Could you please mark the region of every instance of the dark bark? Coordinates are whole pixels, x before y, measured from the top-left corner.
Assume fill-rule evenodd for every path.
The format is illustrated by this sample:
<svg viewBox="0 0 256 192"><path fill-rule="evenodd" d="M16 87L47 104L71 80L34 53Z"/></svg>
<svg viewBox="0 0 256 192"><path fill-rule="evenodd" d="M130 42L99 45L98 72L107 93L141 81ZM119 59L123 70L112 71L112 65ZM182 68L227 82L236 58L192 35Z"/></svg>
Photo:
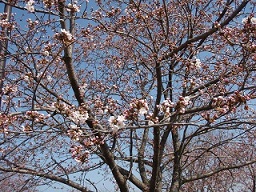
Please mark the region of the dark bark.
<svg viewBox="0 0 256 192"><path fill-rule="evenodd" d="M181 150L179 139L178 131L175 129L170 132L172 132L172 136L174 151L173 171L171 187L170 188L170 192L179 192L181 185L181 161L180 163L181 157Z"/></svg>
<svg viewBox="0 0 256 192"><path fill-rule="evenodd" d="M80 91L77 76L74 69L72 60L73 46L72 44L68 45L64 45L64 55L63 59L65 63L67 72L72 89L79 104L81 106L85 103L84 100L83 96ZM121 174L117 164L115 162L114 157L110 150L109 146L105 143L101 145L100 146L100 147L102 154L104 158L103 159L110 169L119 187L121 192L128 192L129 190L127 186L126 180L124 176ZM87 110L89 115L89 119L86 121L89 127L94 131L96 136L100 138L102 137L102 134L100 133L101 127L100 125L95 125L93 124L94 120L94 118L89 108L84 109ZM60 19L61 27L66 30L65 18L64 3L60 1L59 3ZM74 30L75 25L73 16L72 18L71 16L70 23L70 27L69 31L70 31L72 35Z"/></svg>
<svg viewBox="0 0 256 192"><path fill-rule="evenodd" d="M145 129L143 135L143 137L142 141L141 146L138 152L138 165L140 173L143 183L144 183L148 184L149 182L147 178L145 164L144 160L144 156L146 145L146 141L147 143L149 129Z"/></svg>
<svg viewBox="0 0 256 192"><path fill-rule="evenodd" d="M160 180L159 175L160 177L160 163L161 165L160 158L160 127L154 127L153 131L154 135L153 148L154 153L153 154L153 161L152 174L150 184L150 192L157 192ZM158 113L158 106L161 100L162 92L162 86L161 67L159 62L156 62L156 67L157 85L157 94L154 112L154 116L156 117Z"/></svg>

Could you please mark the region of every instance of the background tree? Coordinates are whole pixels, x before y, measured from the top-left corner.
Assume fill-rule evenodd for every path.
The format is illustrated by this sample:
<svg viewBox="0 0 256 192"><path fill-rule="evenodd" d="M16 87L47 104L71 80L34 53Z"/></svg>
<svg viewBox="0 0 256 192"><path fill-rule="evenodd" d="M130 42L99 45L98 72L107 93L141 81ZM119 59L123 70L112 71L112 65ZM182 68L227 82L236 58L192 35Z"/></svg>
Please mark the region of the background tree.
<svg viewBox="0 0 256 192"><path fill-rule="evenodd" d="M6 55L2 55L2 60L7 58L1 93L2 103L0 117L1 134L0 147L1 151L0 170L3 176L0 181L3 186L7 180L20 181L24 187L16 186L18 190L25 190L29 186L37 187L41 185L54 186L57 181L79 191L102 190L90 174L96 170L101 177L114 183L117 191L168 191L172 192L185 191L223 191L248 190L255 191L255 105L256 78L255 67L256 54L255 35L256 19L253 14L255 10L255 2L242 0L190 1L97 1L93 2L83 1L48 0L38 1L0 1L2 5L10 5L14 11L12 17L7 21L5 13L1 14L1 41L8 39L9 45ZM6 29L10 34L10 38L6 34Z"/></svg>

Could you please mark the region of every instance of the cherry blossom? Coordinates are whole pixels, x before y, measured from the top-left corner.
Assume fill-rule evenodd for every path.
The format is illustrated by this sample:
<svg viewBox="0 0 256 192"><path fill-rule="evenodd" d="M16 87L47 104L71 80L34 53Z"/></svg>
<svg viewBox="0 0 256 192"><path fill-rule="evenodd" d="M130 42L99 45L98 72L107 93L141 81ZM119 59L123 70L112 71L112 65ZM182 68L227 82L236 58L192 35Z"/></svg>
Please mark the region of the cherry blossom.
<svg viewBox="0 0 256 192"><path fill-rule="evenodd" d="M34 0L29 0L26 5L25 8L30 12L34 12L35 11L34 4L35 3Z"/></svg>
<svg viewBox="0 0 256 192"><path fill-rule="evenodd" d="M112 129L115 134L119 129L124 128L125 125L124 120L125 122L125 117L122 115L116 117L115 116L111 116L108 120L109 124Z"/></svg>
<svg viewBox="0 0 256 192"><path fill-rule="evenodd" d="M69 3L67 6L67 11L80 12L80 8L77 4L77 2L72 3L74 4Z"/></svg>
<svg viewBox="0 0 256 192"><path fill-rule="evenodd" d="M146 115L148 113L149 109L147 101L144 99L134 99L130 104L130 108L124 112L125 114L125 118L128 119L136 118L137 119L139 115Z"/></svg>
<svg viewBox="0 0 256 192"><path fill-rule="evenodd" d="M54 37L57 39L61 40L62 42L63 40L63 43L67 44L71 43L74 39L73 35L68 31L65 29L61 29L61 33L56 33Z"/></svg>
<svg viewBox="0 0 256 192"><path fill-rule="evenodd" d="M0 154L0 186L7 186L22 177L20 186L7 191L25 191L27 186L38 186L42 184L52 188L58 183L69 186L70 190L85 191L100 191L100 185L109 186L109 190L125 192L133 191L200 191L204 190L227 191L242 190L233 188L242 185L244 191L252 191L255 180L253 172L256 158L255 149L256 130L255 93L255 59L255 3L249 0L241 1L218 0L214 1L145 1L137 0L129 1L45 0L41 1L29 0L1 1L5 8L0 15L0 84ZM109 181L114 185L107 185Z"/></svg>
<svg viewBox="0 0 256 192"><path fill-rule="evenodd" d="M77 141L79 141L80 137L83 135L83 131L76 125L70 125L70 128L67 132L68 135L73 139Z"/></svg>
<svg viewBox="0 0 256 192"><path fill-rule="evenodd" d="M85 111L73 111L75 112L71 112L70 116L69 114L69 119L71 119L74 123L79 124L84 124L88 118L89 116L87 112Z"/></svg>
<svg viewBox="0 0 256 192"><path fill-rule="evenodd" d="M3 90L3 94L7 95L14 94L18 91L18 87L15 85L6 85L4 86L2 92Z"/></svg>
<svg viewBox="0 0 256 192"><path fill-rule="evenodd" d="M42 52L42 55L45 56L49 56L49 51L46 50Z"/></svg>
<svg viewBox="0 0 256 192"><path fill-rule="evenodd" d="M164 113L166 115L164 116L168 116L170 115L171 109L175 107L175 103L170 100L171 99L167 99L163 101L159 106L160 111Z"/></svg>
<svg viewBox="0 0 256 192"><path fill-rule="evenodd" d="M201 63L200 59L196 59L195 62L195 66L197 69L201 68Z"/></svg>
<svg viewBox="0 0 256 192"><path fill-rule="evenodd" d="M254 17L245 17L247 18L243 18L242 21L243 24L252 23L250 24L256 25L256 18Z"/></svg>

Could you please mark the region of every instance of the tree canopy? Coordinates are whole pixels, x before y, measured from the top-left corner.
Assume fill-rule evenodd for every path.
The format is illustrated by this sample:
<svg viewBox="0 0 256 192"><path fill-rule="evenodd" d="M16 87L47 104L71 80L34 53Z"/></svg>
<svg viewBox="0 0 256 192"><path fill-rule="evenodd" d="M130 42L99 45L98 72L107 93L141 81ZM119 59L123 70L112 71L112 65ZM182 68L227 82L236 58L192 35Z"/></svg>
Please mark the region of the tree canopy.
<svg viewBox="0 0 256 192"><path fill-rule="evenodd" d="M6 191L40 191L40 186L52 188L58 183L69 187L66 191L118 191L169 192L190 191L205 192L250 191L255 192L256 174L255 166L256 158L256 115L255 111L256 85L256 33L255 2L248 0L151 0L99 0L93 1L85 0L0 0L1 9L0 18L0 109L0 187Z"/></svg>

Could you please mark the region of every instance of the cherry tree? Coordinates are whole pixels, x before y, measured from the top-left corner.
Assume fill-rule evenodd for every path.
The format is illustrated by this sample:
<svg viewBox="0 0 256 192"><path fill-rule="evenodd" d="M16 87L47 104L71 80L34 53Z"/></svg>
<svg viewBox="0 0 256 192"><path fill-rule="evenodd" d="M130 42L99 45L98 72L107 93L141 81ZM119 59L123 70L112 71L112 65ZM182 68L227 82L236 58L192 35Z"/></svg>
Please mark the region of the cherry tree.
<svg viewBox="0 0 256 192"><path fill-rule="evenodd" d="M88 191L101 191L99 180L107 186L115 187L103 190L156 192L165 191L173 192L184 191L255 191L255 162L256 116L255 112L256 84L256 46L255 42L256 34L255 2L248 0L187 0L181 1L157 0L153 1L133 0L126 1L110 0L85 1L61 0L18 0L12 1L0 0L1 6L6 7L0 15L1 32L0 37L1 60L0 167L1 176L0 181L2 187L11 182L16 183L10 187L20 191L35 190L42 186L54 187L57 182L69 186L69 190Z"/></svg>

